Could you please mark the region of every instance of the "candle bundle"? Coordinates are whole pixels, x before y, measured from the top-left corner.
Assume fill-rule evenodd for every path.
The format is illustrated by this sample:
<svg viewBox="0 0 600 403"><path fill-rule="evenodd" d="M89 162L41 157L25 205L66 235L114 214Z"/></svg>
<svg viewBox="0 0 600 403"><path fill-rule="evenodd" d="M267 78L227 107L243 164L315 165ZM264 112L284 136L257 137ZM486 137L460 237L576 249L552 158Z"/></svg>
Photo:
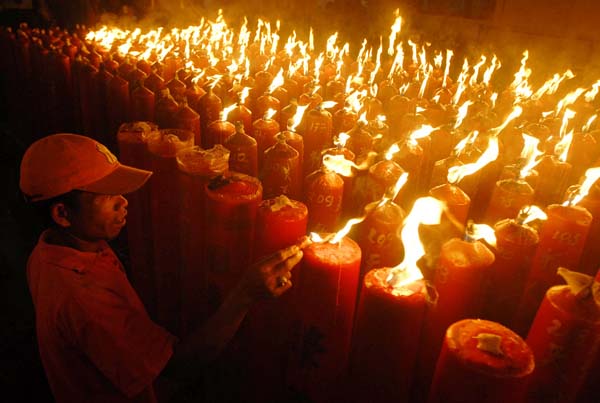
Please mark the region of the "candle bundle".
<svg viewBox="0 0 600 403"><path fill-rule="evenodd" d="M390 347L390 351L419 351L418 380L426 395L447 327L459 320L475 316L495 320L525 336L547 290L560 281L555 274L559 266L590 274L600 267L598 187L600 156L600 131L597 127L600 83L569 85L574 75L569 69L534 88L526 50L512 81L505 87L495 80L502 65L495 55L453 64L454 52L401 37L402 17L396 17L390 34L373 47L365 40L355 56L334 34L328 37L322 50L316 48L314 33L304 42L294 31L284 42L280 25L259 20L253 33L245 20L236 32L220 13L215 20L180 29L131 30L109 27L69 32L56 28L45 30L27 27L0 29L0 46L8 56L0 68L15 83L2 88L18 110L31 103L36 115L31 132L80 131L118 149L123 162L155 170L148 193L134 196L131 206L146 212L131 219L129 236L134 284L152 313L174 330L184 331L201 302L216 303L254 258L294 242L302 232L336 233L353 216L357 226L335 245L327 241L311 243L299 272L293 312L300 332L288 380L320 401L332 397L326 383L340 385L353 350L354 375L379 365L368 350L370 323L382 323L387 316L381 310L402 309L382 332L383 344L396 335L406 341L404 322L414 322L416 343ZM445 202L440 232L427 245L425 281L431 281L440 297L437 305L426 305L422 283L413 283L402 293L389 293L381 277L408 256L398 234L407 226L406 214L424 194ZM307 208L297 229L271 224L260 201L283 196L293 205ZM469 219L495 226L498 247L476 240ZM117 133L117 127L133 120L153 120L155 136L135 138L125 126ZM228 163L215 168L194 166L195 158L218 146ZM547 222L537 215L528 222L534 204L547 212ZM351 350L353 317L359 299L355 345ZM380 373L387 389L394 379ZM409 381L400 394L408 394Z"/></svg>

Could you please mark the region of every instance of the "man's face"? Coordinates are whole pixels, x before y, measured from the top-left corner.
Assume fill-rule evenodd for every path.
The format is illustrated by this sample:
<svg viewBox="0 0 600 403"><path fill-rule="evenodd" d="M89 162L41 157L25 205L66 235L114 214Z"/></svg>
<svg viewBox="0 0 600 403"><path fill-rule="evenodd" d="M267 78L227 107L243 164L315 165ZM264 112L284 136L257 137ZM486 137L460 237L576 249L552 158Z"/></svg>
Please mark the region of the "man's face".
<svg viewBox="0 0 600 403"><path fill-rule="evenodd" d="M71 224L70 228L73 235L87 241L94 241L114 239L122 229L126 222L125 217L127 213L127 209L128 201L121 195L105 195L87 192L80 193L80 204L77 210L70 209L69 216L69 220Z"/></svg>

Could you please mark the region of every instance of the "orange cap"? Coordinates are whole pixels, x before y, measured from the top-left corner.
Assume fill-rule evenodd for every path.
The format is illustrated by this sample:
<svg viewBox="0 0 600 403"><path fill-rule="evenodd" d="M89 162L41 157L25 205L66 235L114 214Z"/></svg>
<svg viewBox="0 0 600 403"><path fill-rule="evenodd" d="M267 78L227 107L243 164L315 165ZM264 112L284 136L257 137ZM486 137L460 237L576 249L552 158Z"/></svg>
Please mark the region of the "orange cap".
<svg viewBox="0 0 600 403"><path fill-rule="evenodd" d="M124 194L134 191L144 184L152 172L120 164L115 156L102 144L90 138L81 135L60 133L48 136L36 141L28 148L23 157L20 169L20 187L23 193L32 201L49 199L76 189L96 193L112 195Z"/></svg>

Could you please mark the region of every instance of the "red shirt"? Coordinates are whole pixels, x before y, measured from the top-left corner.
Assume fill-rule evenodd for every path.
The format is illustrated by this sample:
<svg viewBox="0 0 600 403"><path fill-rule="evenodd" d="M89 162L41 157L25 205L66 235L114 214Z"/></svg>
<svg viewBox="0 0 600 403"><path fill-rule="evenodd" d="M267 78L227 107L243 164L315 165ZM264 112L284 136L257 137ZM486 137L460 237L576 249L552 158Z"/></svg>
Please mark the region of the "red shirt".
<svg viewBox="0 0 600 403"><path fill-rule="evenodd" d="M67 247L47 244L45 232L40 238L29 259L27 269L28 281L36 313L36 328L40 354L50 386L57 402L89 402L156 401L151 384L171 357L176 338L150 319L144 307L127 279L121 263L108 245L99 252L83 252Z"/></svg>

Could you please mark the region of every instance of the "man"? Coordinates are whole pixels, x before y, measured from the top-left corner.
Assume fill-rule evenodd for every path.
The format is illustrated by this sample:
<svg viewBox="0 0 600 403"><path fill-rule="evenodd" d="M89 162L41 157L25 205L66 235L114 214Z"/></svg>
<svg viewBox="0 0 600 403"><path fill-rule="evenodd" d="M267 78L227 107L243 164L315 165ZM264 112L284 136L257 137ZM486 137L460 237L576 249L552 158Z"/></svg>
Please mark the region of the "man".
<svg viewBox="0 0 600 403"><path fill-rule="evenodd" d="M106 242L116 237L126 223L127 201L122 195L136 190L146 182L151 172L123 165L101 144L87 137L73 134L56 134L38 140L27 149L21 164L20 188L28 199L48 212L50 226L42 234L29 259L27 269L28 281L36 313L36 328L40 354L53 394L58 402L123 402L128 401L155 402L152 381L163 371L181 379L195 373L218 354L236 332L250 305L257 299L279 296L291 287L290 270L301 260L302 252L298 246L289 247L248 268L245 275L213 316L202 326L180 341L150 319L138 297L125 276L121 263Z"/></svg>

